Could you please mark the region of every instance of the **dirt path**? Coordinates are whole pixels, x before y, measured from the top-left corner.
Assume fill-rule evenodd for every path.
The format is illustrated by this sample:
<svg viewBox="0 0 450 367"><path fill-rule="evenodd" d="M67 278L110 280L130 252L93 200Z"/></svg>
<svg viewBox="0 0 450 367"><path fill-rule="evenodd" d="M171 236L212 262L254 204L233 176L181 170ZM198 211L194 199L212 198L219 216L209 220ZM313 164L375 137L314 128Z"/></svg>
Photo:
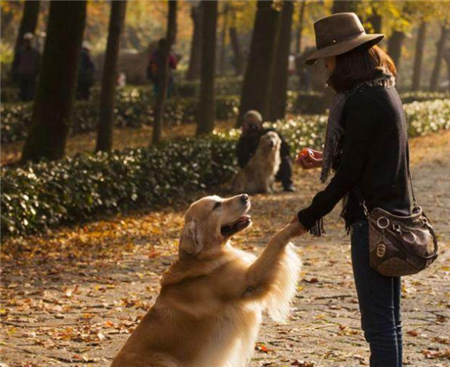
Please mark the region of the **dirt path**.
<svg viewBox="0 0 450 367"><path fill-rule="evenodd" d="M72 366L108 366L111 360L157 295L159 277L174 259L179 231L182 224L182 208L115 218L76 228L60 230L44 238L38 237L2 244L1 288L2 300L0 311L2 318L1 341L1 366L31 367L57 365ZM303 279L299 285L292 320L288 325L277 325L265 318L251 367L274 366L354 367L368 364L368 351L359 327L359 316L351 269L348 238L339 219L339 206L326 220L327 237L317 239L306 235L296 241L304 262ZM440 238L440 256L432 267L418 275L403 279L403 312L406 365L417 367L450 367L450 131L434 135L413 140L411 145L414 177L418 199L433 221ZM235 238L234 244L258 253L271 235L307 203L317 189L318 172L297 171L297 193L252 197L254 227Z"/></svg>

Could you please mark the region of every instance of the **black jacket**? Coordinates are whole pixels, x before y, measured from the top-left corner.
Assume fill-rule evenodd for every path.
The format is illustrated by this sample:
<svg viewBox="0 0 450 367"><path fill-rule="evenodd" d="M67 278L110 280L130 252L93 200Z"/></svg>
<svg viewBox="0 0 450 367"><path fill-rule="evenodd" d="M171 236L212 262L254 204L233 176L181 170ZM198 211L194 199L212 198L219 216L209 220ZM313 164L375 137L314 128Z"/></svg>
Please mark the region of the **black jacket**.
<svg viewBox="0 0 450 367"><path fill-rule="evenodd" d="M40 55L39 51L32 47L27 47L21 46L18 50L14 59L12 70L12 75L15 80L22 79L35 79L38 75L40 63Z"/></svg>
<svg viewBox="0 0 450 367"><path fill-rule="evenodd" d="M236 148L236 152L238 160L238 163L241 168L245 167L251 158L255 153L261 136L270 131L274 131L279 135L281 140L280 155L281 159L286 158L290 156L290 150L289 146L282 136L275 130L269 128L267 129L263 129L255 133L249 134L242 134L238 141Z"/></svg>
<svg viewBox="0 0 450 367"><path fill-rule="evenodd" d="M89 50L82 48L80 55L80 59L78 73L78 77L79 83L87 84L91 85L94 83L95 69L95 65L90 54Z"/></svg>
<svg viewBox="0 0 450 367"><path fill-rule="evenodd" d="M380 207L399 215L409 215L411 206L407 170L407 125L401 101L395 87L386 88L381 86L375 87L366 87L357 92L348 99L343 112L344 130L345 128L342 156L335 175L326 188L315 196L310 206L302 210L298 214L299 221L309 230L323 217L330 212L341 199L348 193L346 209L343 215L346 221L347 229L355 220L365 218L355 188L359 187L369 210L375 207Z"/></svg>

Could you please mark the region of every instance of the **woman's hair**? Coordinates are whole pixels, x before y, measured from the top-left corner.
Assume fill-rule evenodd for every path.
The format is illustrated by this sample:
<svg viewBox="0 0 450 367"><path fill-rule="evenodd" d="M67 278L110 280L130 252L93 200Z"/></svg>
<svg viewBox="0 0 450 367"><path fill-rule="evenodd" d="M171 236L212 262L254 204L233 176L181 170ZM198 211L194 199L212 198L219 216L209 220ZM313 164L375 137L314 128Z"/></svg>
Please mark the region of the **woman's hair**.
<svg viewBox="0 0 450 367"><path fill-rule="evenodd" d="M379 46L375 45L369 48L365 45L360 46L343 54L336 56L336 64L334 69L327 81L328 85L333 88L336 92L341 92L351 88L357 84L366 80L372 79L380 69L384 69L395 77L397 73L395 65L390 56L382 50Z"/></svg>

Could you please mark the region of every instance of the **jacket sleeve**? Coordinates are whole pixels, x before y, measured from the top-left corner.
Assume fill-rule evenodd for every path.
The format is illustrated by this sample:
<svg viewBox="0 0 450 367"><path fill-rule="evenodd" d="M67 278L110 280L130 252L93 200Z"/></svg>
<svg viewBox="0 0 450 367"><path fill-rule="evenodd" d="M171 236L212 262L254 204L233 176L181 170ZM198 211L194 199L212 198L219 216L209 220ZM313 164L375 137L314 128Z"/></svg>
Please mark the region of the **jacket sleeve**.
<svg viewBox="0 0 450 367"><path fill-rule="evenodd" d="M377 114L376 102L366 98L365 100L356 96L347 101L346 109L345 126L345 138L341 163L336 173L326 188L322 191L315 195L310 206L298 212L298 218L301 224L308 230L315 226L319 220L330 212L335 206L345 195L349 191L359 182L368 158L371 142L371 133L373 128L376 124Z"/></svg>

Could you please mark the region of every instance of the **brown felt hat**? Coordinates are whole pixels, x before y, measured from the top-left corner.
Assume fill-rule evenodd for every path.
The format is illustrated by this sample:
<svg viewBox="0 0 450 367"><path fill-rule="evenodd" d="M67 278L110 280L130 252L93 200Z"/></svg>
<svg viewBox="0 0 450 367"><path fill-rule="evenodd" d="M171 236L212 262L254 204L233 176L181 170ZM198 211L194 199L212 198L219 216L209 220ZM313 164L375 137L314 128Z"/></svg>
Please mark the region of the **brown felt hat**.
<svg viewBox="0 0 450 367"><path fill-rule="evenodd" d="M338 13L321 18L314 23L314 27L316 40L316 46L317 50L310 55L304 62L305 64L312 65L316 63L319 58L323 58L340 55L349 51L361 45L365 44L370 47L381 41L385 34L366 34L361 22L355 13L349 12L344 13Z"/></svg>

